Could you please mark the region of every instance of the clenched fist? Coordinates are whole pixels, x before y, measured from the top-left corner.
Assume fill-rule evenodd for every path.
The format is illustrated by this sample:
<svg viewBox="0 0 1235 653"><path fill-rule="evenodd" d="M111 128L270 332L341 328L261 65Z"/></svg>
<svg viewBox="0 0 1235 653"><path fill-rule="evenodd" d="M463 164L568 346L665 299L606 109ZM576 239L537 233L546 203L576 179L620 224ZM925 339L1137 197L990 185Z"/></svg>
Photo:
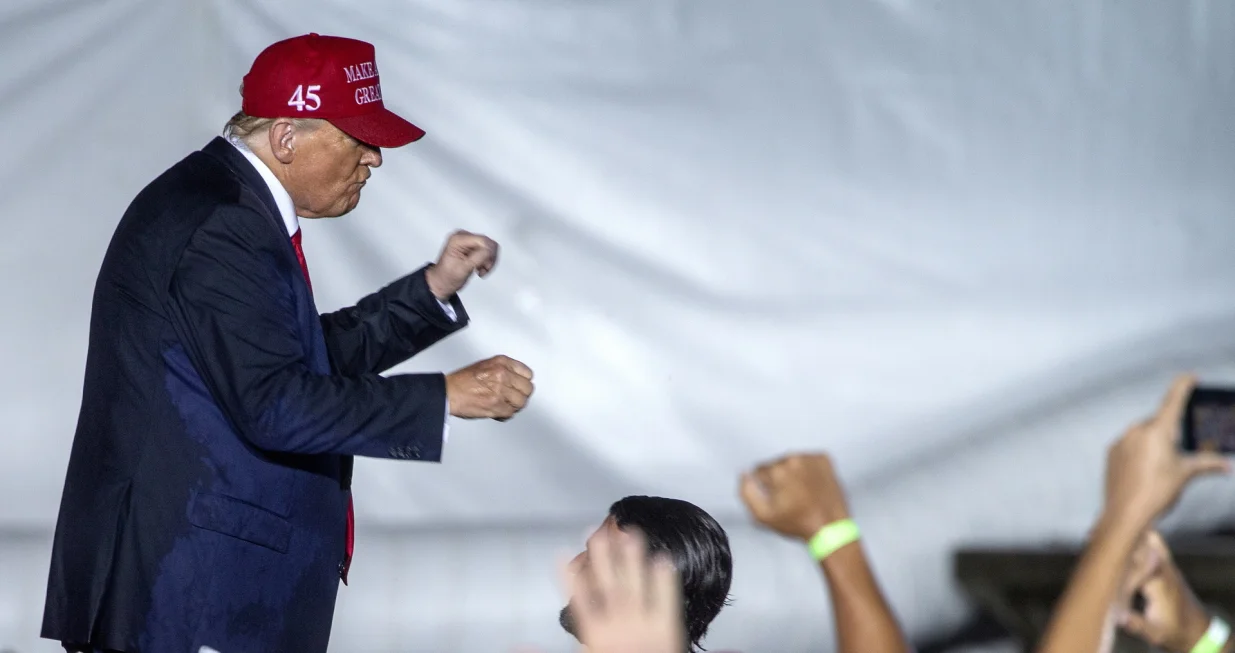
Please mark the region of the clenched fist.
<svg viewBox="0 0 1235 653"><path fill-rule="evenodd" d="M1118 614L1119 622L1125 631L1170 653L1188 653L1209 627L1210 617L1205 607L1197 598L1174 563L1170 550L1157 532L1151 530L1144 536L1140 547L1133 556L1121 601L1124 605ZM1134 595L1139 593L1144 602L1143 610L1136 610L1132 604Z"/></svg>
<svg viewBox="0 0 1235 653"><path fill-rule="evenodd" d="M508 419L523 408L534 389L531 369L522 363L503 355L499 355L470 365L446 376L446 387L449 404L449 411L452 416L469 419L488 418L503 420Z"/></svg>
<svg viewBox="0 0 1235 653"><path fill-rule="evenodd" d="M425 272L426 281L432 294L442 301L447 301L466 285L473 272L483 278L494 268L497 262L499 246L495 241L485 236L461 230L454 233L449 237L440 254L437 262Z"/></svg>
<svg viewBox="0 0 1235 653"><path fill-rule="evenodd" d="M761 466L741 477L740 494L752 516L762 525L783 535L809 541L823 526L849 517L847 503L828 456L824 454L798 454L788 456Z"/></svg>

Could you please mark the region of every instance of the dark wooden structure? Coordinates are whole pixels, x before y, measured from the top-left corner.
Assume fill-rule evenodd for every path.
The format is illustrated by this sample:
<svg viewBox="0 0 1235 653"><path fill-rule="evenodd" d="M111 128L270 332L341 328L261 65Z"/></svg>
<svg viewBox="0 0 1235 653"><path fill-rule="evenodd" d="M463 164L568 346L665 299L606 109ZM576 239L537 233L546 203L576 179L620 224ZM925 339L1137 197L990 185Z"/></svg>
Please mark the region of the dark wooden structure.
<svg viewBox="0 0 1235 653"><path fill-rule="evenodd" d="M1032 549L967 547L958 551L954 558L956 580L979 607L997 620L1029 651L1034 647L1044 630L1054 605L1061 595L1082 550L1081 545L1075 544ZM1228 618L1235 613L1235 534L1175 537L1169 541L1176 563L1200 599ZM1137 641L1122 636L1115 649L1119 653L1137 653L1155 650Z"/></svg>

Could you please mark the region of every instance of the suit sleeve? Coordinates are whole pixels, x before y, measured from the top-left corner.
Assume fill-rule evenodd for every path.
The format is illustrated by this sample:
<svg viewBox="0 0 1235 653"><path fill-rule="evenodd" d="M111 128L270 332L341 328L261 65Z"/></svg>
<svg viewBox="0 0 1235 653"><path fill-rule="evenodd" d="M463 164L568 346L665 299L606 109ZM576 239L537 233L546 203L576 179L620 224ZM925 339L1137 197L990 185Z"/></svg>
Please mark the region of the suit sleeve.
<svg viewBox="0 0 1235 653"><path fill-rule="evenodd" d="M373 373L348 376L316 374L309 368L291 284L292 274L301 274L261 215L238 206L219 208L195 233L182 255L170 285L171 310L186 350L216 401L239 433L261 449L278 452L440 460L446 401L444 374L408 374L383 377Z"/></svg>
<svg viewBox="0 0 1235 653"><path fill-rule="evenodd" d="M468 317L457 295L451 298L448 306L453 310L455 320L447 313L445 305L432 295L425 280L426 266L359 301L355 306L321 315L321 323L332 367L336 374L347 376L383 372L406 360L467 325Z"/></svg>

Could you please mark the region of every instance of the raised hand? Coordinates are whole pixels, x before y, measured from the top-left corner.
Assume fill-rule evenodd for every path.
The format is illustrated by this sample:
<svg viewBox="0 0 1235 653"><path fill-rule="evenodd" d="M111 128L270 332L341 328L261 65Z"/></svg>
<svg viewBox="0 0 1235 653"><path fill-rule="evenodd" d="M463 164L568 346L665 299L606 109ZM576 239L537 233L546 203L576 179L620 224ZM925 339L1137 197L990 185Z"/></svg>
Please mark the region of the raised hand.
<svg viewBox="0 0 1235 653"><path fill-rule="evenodd" d="M571 603L579 639L590 653L682 653L686 648L681 582L670 561L662 557L650 558L643 535L629 530L618 537L599 537L589 548L589 565L572 575L569 569L563 568L564 582L572 598Z"/></svg>
<svg viewBox="0 0 1235 653"><path fill-rule="evenodd" d="M849 517L847 503L829 457L825 453L790 455L760 466L740 479L740 496L751 514L760 524L785 536L808 540L826 525Z"/></svg>
<svg viewBox="0 0 1235 653"><path fill-rule="evenodd" d="M1229 463L1221 454L1213 453L1186 454L1179 449L1182 416L1195 383L1195 377L1184 375L1174 381L1157 413L1152 417L1130 428L1108 451L1105 490L1105 510L1109 516L1145 527L1173 505L1188 482L1200 475L1230 471Z"/></svg>
<svg viewBox="0 0 1235 653"><path fill-rule="evenodd" d="M483 235L460 230L455 232L449 237L442 250L436 263L426 270L425 277L431 293L440 300L447 301L466 285L474 271L483 279L495 267L498 259L499 245L493 240Z"/></svg>

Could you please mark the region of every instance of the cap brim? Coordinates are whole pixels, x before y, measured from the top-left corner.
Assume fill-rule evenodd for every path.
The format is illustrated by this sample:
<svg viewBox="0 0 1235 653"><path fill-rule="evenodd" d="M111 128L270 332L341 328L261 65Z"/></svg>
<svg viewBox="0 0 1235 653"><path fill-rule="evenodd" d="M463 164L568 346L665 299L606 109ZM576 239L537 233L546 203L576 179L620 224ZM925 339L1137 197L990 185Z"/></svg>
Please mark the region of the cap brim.
<svg viewBox="0 0 1235 653"><path fill-rule="evenodd" d="M344 118L333 118L328 121L344 132L362 142L381 148L394 148L401 147L422 138L425 134L423 130L387 109L383 108L378 111L360 116Z"/></svg>

